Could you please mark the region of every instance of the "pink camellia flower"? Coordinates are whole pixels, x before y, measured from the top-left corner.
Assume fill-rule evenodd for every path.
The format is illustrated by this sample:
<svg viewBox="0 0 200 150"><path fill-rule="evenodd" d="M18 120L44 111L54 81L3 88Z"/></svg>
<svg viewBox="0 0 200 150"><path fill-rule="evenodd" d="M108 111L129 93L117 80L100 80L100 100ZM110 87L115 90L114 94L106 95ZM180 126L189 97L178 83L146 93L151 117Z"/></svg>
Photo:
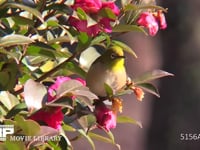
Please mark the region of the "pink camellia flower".
<svg viewBox="0 0 200 150"><path fill-rule="evenodd" d="M86 13L97 13L100 9L102 6L102 1L100 0L75 0L75 2L73 6L72 7L73 9L77 9L79 7L83 9Z"/></svg>
<svg viewBox="0 0 200 150"><path fill-rule="evenodd" d="M50 102L55 99L56 95L55 91L57 90L62 83L66 81L71 80L71 78L69 77L65 77L59 76L58 78L57 76L55 83L50 86L48 90L48 102Z"/></svg>
<svg viewBox="0 0 200 150"><path fill-rule="evenodd" d="M164 14L161 10L159 11L158 11L156 16L155 16L157 21L159 22L160 29L166 29L167 27L166 19Z"/></svg>
<svg viewBox="0 0 200 150"><path fill-rule="evenodd" d="M149 30L149 34L152 36L155 36L158 31L159 27L158 23L156 19L153 15L152 13L148 12L145 12L141 13L138 20L137 21L138 24L142 26L147 28Z"/></svg>
<svg viewBox="0 0 200 150"><path fill-rule="evenodd" d="M116 115L113 111L106 107L107 106L103 103L100 103L96 105L95 110L95 115L100 128L103 128L108 131L111 129L116 127Z"/></svg>
<svg viewBox="0 0 200 150"><path fill-rule="evenodd" d="M114 1L109 1L107 2L103 2L102 4L102 8L110 8L115 15L118 16L120 12L120 10L116 4L115 5Z"/></svg>
<svg viewBox="0 0 200 150"><path fill-rule="evenodd" d="M39 122L43 122L45 123L49 126L56 129L60 129L61 128L61 124L64 116L62 112L62 108L60 107L49 107L41 109L40 110L36 112L28 118ZM57 76L55 83L50 86L48 90L48 100L46 101L50 102L53 101L56 97L56 91L63 82L71 80L71 78L69 77L59 76L58 78ZM86 85L85 81L80 78L76 78L76 80L80 82L84 85Z"/></svg>
<svg viewBox="0 0 200 150"><path fill-rule="evenodd" d="M95 25L88 26L87 20L81 20L72 16L70 16L69 19L69 24L73 26L80 32L85 32L90 36L96 36L100 31L99 25L97 24L93 24Z"/></svg>
<svg viewBox="0 0 200 150"><path fill-rule="evenodd" d="M154 13L146 12L141 13L138 20L137 21L138 24L145 27L149 30L149 34L152 36L155 36L159 29L159 28L161 29L165 29L167 28L167 24L166 21L165 16L161 10L158 11Z"/></svg>

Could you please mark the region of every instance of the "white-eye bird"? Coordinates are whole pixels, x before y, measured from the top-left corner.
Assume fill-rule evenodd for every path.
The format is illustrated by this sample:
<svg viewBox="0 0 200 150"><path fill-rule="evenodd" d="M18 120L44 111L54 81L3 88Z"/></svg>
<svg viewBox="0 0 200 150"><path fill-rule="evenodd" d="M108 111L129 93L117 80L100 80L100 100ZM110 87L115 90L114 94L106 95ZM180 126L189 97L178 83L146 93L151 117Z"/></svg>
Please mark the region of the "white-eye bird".
<svg viewBox="0 0 200 150"><path fill-rule="evenodd" d="M107 96L107 94L105 90L105 83L111 87L114 93L115 93L121 89L126 83L127 77L126 71L124 63L125 62L125 58L124 53L122 48L118 46L113 46L106 50L104 54L103 54L94 61L88 71L86 78L86 84L92 92L96 94L98 96L103 97Z"/></svg>

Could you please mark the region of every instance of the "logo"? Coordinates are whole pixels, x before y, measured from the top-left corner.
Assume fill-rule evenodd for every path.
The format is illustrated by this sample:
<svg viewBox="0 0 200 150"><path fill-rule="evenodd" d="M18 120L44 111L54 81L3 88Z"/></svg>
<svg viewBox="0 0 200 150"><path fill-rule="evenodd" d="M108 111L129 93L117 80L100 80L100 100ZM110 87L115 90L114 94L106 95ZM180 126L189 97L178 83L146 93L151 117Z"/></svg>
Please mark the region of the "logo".
<svg viewBox="0 0 200 150"><path fill-rule="evenodd" d="M6 141L6 135L11 134L15 133L14 132L14 125L0 125L0 141Z"/></svg>

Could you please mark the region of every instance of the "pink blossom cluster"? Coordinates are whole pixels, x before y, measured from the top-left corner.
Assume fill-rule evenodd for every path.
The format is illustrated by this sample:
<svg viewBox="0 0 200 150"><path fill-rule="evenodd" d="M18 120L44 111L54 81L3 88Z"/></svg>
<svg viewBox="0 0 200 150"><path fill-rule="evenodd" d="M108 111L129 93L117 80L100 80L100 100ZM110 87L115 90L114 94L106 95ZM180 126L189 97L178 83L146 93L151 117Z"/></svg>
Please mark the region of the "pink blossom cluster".
<svg viewBox="0 0 200 150"><path fill-rule="evenodd" d="M120 11L116 4L112 1L109 1L103 2L100 0L75 0L75 2L73 6L71 7L75 10L77 10L77 8L81 8L82 9L91 17L97 22L95 24L89 25L87 20L82 20L74 16L70 16L69 19L69 24L73 26L80 32L85 32L90 36L95 36L102 31L107 33L111 33L112 32L112 28L111 23L115 21L115 19L101 16L100 13L103 9L109 9L117 16L119 15Z"/></svg>
<svg viewBox="0 0 200 150"><path fill-rule="evenodd" d="M53 128L58 129L62 128L61 127L62 121L64 117L63 113L62 112L62 107L46 107L48 108L43 108L38 111L29 117L29 118L38 122L42 122ZM50 102L56 99L56 95L55 91L59 88L62 83L66 81L71 80L71 79L72 78L68 77L59 76L58 78L57 76L55 83L51 85L48 89L48 93L47 97L48 97L47 101ZM80 78L76 78L76 80L80 82L84 85L86 84L85 81Z"/></svg>
<svg viewBox="0 0 200 150"><path fill-rule="evenodd" d="M167 24L166 21L165 16L162 11L159 11L155 13L147 12L145 12L141 13L137 21L138 25L142 26L148 29L151 36L155 36L159 29L159 28L161 29L165 29L167 28Z"/></svg>
<svg viewBox="0 0 200 150"><path fill-rule="evenodd" d="M56 129L60 129L64 116L63 112L62 111L62 107L46 107L48 108L43 108L31 115L29 118L38 122L47 124L49 126ZM106 107L107 106L103 103L96 104L95 111L94 115L95 114L97 121L99 127L103 128L108 131L112 128L115 128L116 126L116 115L113 111ZM56 96L56 91L60 86L63 82L71 80L71 79L72 78L68 77L59 76L58 78L57 76L55 83L51 85L48 89L48 93L47 98L48 96L48 102L55 100ZM76 78L76 80L80 82L84 87L86 84L85 80L84 80L80 78ZM73 96L72 99L74 99Z"/></svg>

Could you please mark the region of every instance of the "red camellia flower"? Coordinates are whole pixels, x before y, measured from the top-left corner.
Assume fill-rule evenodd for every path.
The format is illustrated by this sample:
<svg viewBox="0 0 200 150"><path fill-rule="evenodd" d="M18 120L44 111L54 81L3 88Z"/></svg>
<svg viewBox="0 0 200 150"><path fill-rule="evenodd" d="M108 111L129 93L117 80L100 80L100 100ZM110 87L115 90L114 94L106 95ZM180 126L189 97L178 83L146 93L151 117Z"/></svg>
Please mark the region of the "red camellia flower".
<svg viewBox="0 0 200 150"><path fill-rule="evenodd" d="M108 131L111 129L116 127L116 115L113 111L106 107L107 106L103 103L98 103L95 108L95 115L100 128L103 128Z"/></svg>
<svg viewBox="0 0 200 150"><path fill-rule="evenodd" d="M79 7L83 9L86 13L91 14L94 16L92 17L96 22L97 23L89 26L88 24L88 20L82 20L73 16L70 16L68 22L69 20L69 24L73 26L80 32L85 32L90 36L96 36L99 32L104 31L102 32L110 33L112 32L112 28L110 23L115 21L116 20L112 18L100 17L99 16L95 18L96 15L99 15L102 9L107 8L111 9L112 12L117 16L119 15L120 11L116 4L115 5L114 1L109 1L103 2L100 0L75 0L75 4L71 7L76 10Z"/></svg>
<svg viewBox="0 0 200 150"><path fill-rule="evenodd" d="M61 124L64 116L63 115L61 108L62 107L53 107L51 108L41 109L29 117L29 119L30 119L34 120L38 122L42 122L53 128L58 129L62 128L61 127Z"/></svg>
<svg viewBox="0 0 200 150"><path fill-rule="evenodd" d="M61 128L61 124L64 116L62 112L62 108L60 107L49 107L41 109L29 117L31 119L39 122L43 122L47 124L49 126L56 129L60 129ZM62 83L66 81L71 80L71 79L72 78L68 77L59 76L58 78L57 76L55 83L50 86L48 90L48 102L49 102L53 101L56 97L56 91ZM85 81L79 78L76 78L76 80L80 82L84 85L86 85Z"/></svg>
<svg viewBox="0 0 200 150"><path fill-rule="evenodd" d="M102 6L102 1L100 0L75 0L75 2L73 6L72 7L73 9L77 9L79 7L83 9L86 13L97 13L100 9Z"/></svg>

